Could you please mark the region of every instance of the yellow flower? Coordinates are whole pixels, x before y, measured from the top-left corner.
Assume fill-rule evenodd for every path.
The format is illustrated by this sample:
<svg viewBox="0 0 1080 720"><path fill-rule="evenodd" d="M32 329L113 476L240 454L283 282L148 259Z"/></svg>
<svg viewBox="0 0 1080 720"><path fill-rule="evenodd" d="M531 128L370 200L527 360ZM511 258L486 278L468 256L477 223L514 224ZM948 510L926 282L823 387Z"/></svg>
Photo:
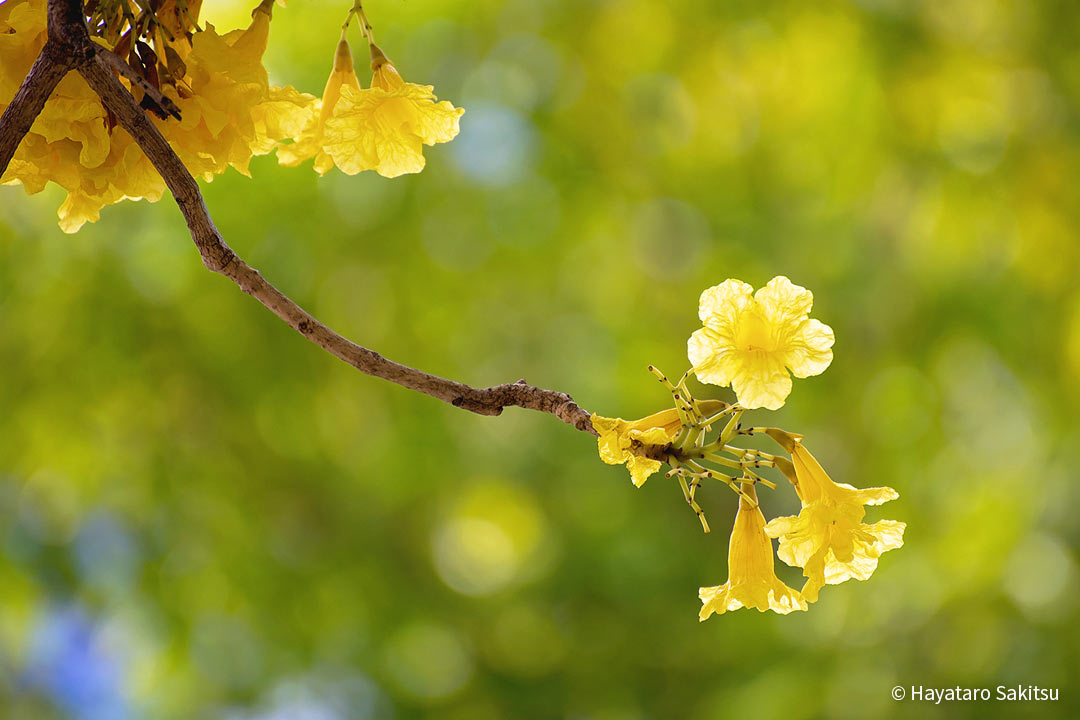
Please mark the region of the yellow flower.
<svg viewBox="0 0 1080 720"><path fill-rule="evenodd" d="M762 612L769 610L782 614L807 609L807 603L800 592L785 585L775 574L771 540L765 533L765 520L759 508L751 505L745 498L741 498L730 540L728 562L728 582L720 586L699 588L699 596L703 604L698 617L703 621L715 613L719 614L744 607L757 609Z"/></svg>
<svg viewBox="0 0 1080 720"><path fill-rule="evenodd" d="M697 377L702 382L724 386L731 384L741 405L749 409L757 408L778 409L783 405L792 385L788 370L796 377L802 378L822 373L831 362L834 337L831 327L808 317L814 299L811 292L790 282L787 277L777 276L755 293L750 285L732 278L703 292L699 304L699 316L705 327L694 332L688 342L688 356Z"/></svg>
<svg viewBox="0 0 1080 720"><path fill-rule="evenodd" d="M798 482L796 488L803 505L800 515L775 518L765 528L765 533L780 540L778 555L788 565L803 568L807 581L802 591L808 601L815 602L824 584L838 584L851 579L866 580L873 574L882 553L903 546L904 522L884 520L871 524L862 523L866 505L877 505L897 498L898 494L893 488L885 487L859 489L833 481L797 438L771 430L770 435L779 441L791 455Z"/></svg>
<svg viewBox="0 0 1080 720"><path fill-rule="evenodd" d="M662 466L660 461L638 455L634 451L644 445L665 445L673 439L681 427L681 422L675 409L668 409L635 421L627 421L620 418L608 418L594 414L591 419L593 426L599 434L598 451L603 462L613 465L625 464L630 473L633 484L638 488Z"/></svg>
<svg viewBox="0 0 1080 720"><path fill-rule="evenodd" d="M372 169L385 177L420 172L425 165L422 146L451 141L459 133L459 119L464 112L447 101L437 102L432 87L405 82L377 46L371 45L373 76L370 88L360 88L352 68L352 57L343 39L335 56L334 68L323 95L320 116L310 124L296 144L279 147L278 155L280 163L291 166L313 157L315 170L322 175L334 165L349 175Z"/></svg>
<svg viewBox="0 0 1080 720"><path fill-rule="evenodd" d="M347 86L343 87L341 100L332 117L326 123L326 150L340 169L351 175L369 168L388 178L421 171L426 166L421 146L449 142L459 133L459 119L464 112L447 101L436 102L432 86L404 82L393 65L384 60L375 68L371 87L363 92Z"/></svg>
<svg viewBox="0 0 1080 720"><path fill-rule="evenodd" d="M599 434L598 451L603 462L613 465L625 464L636 487L641 487L649 477L660 469L662 462L637 454L646 445L666 445L674 439L682 426L677 411L671 408L634 421L627 421L621 418L609 418L593 414L591 418L593 426ZM714 400L697 401L700 413L707 416L724 409L724 403Z"/></svg>

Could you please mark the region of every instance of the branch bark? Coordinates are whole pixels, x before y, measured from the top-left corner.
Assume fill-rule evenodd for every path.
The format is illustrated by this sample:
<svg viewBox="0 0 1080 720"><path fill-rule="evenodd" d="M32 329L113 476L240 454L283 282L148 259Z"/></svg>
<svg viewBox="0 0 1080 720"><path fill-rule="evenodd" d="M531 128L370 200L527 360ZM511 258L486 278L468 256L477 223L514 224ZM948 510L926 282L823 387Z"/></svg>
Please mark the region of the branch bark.
<svg viewBox="0 0 1080 720"><path fill-rule="evenodd" d="M595 434L588 412L576 404L568 394L536 387L522 380L481 389L421 371L393 361L336 333L280 291L230 249L215 226L196 182L154 124L120 81L89 39L79 0L49 0L49 40L0 122L0 176L6 168L15 149L61 78L72 68L76 69L147 155L173 195L183 215L192 238L207 268L228 278L314 344L363 372L482 415L499 415L505 407L515 406L551 414L584 432Z"/></svg>

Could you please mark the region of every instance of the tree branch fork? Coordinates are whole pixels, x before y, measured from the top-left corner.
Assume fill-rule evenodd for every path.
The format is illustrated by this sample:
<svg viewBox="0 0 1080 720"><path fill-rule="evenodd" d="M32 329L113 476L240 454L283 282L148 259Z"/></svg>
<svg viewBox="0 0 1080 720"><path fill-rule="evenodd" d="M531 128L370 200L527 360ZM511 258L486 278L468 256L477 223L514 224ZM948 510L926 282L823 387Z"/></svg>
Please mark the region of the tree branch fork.
<svg viewBox="0 0 1080 720"><path fill-rule="evenodd" d="M393 361L338 334L291 300L232 250L215 227L197 183L150 119L117 77L114 59L90 40L80 0L48 0L48 40L16 94L0 118L0 176L6 170L18 146L62 78L72 70L79 73L145 153L173 195L206 267L228 278L315 345L366 374L377 377L481 415L499 415L504 408L514 406L550 414L584 432L595 434L589 413L574 402L568 394L531 385L522 381L481 388L436 376ZM167 113L172 113L167 104L155 98Z"/></svg>

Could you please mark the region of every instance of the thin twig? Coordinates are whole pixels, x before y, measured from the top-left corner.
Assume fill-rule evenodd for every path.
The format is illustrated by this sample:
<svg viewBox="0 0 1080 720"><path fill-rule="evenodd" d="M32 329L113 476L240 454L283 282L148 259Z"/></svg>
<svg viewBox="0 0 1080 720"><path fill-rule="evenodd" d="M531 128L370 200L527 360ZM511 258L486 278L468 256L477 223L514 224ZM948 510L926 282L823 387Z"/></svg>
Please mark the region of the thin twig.
<svg viewBox="0 0 1080 720"><path fill-rule="evenodd" d="M482 389L429 374L390 360L339 335L296 304L246 263L227 245L212 221L196 181L152 122L115 75L107 60L101 59L89 39L78 0L49 0L49 39L71 50L67 67L74 66L124 128L135 139L170 189L185 219L191 235L208 269L226 276L314 344L365 373L439 399L463 409L482 415L499 415L505 407L515 406L552 414L581 431L594 434L589 413L575 403L566 393L534 387L523 380ZM9 109L14 118L35 117L45 102L41 100L33 114L17 105L28 102L17 96ZM34 69L49 78L55 72L59 62L43 55ZM24 85L44 85L46 81L29 78ZM0 136L8 131L5 112L5 122L0 123Z"/></svg>
<svg viewBox="0 0 1080 720"><path fill-rule="evenodd" d="M99 48L96 56L117 73L122 75L141 90L149 98L144 103L150 111L155 113L159 118L165 119L170 116L177 120L181 120L181 114L179 109L173 101L159 89L154 86L137 72L117 54L104 48Z"/></svg>

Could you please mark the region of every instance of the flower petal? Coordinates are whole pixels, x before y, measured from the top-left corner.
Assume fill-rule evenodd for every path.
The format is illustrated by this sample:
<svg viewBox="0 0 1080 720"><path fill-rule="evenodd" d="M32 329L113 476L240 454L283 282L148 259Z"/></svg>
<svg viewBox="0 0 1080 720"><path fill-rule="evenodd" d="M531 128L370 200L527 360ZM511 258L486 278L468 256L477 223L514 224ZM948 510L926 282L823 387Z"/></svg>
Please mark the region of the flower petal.
<svg viewBox="0 0 1080 720"><path fill-rule="evenodd" d="M774 410L781 408L792 388L792 380L783 364L782 358L762 351L751 351L739 354L741 360L736 374L732 380L732 387L736 394L739 404L748 409L763 408Z"/></svg>
<svg viewBox="0 0 1080 720"><path fill-rule="evenodd" d="M729 385L740 370L740 356L734 349L733 343L727 341L715 330L708 327L694 331L688 341L688 358L699 381L723 387Z"/></svg>
<svg viewBox="0 0 1080 720"><path fill-rule="evenodd" d="M598 451L601 459L605 464L618 465L623 464L626 460L626 454L621 444L621 437L624 431L625 421L620 418L609 418L594 414L590 417L592 424L598 433Z"/></svg>
<svg viewBox="0 0 1080 720"><path fill-rule="evenodd" d="M743 607L741 603L730 596L729 585L726 583L719 586L699 588L699 598L703 604L699 612L699 621L704 621L714 614L723 614L729 610L733 610Z"/></svg>
<svg viewBox="0 0 1080 720"><path fill-rule="evenodd" d="M821 374L830 365L833 358L832 347L835 341L833 330L827 325L815 319L807 319L802 322L797 331L786 341L784 362L791 370L795 377L802 378Z"/></svg>
<svg viewBox="0 0 1080 720"><path fill-rule="evenodd" d="M753 295L769 324L783 326L796 325L809 315L813 305L813 293L807 289L794 284L785 276L776 276Z"/></svg>
<svg viewBox="0 0 1080 720"><path fill-rule="evenodd" d="M850 501L856 503L863 505L879 505L899 498L899 493L894 489L890 487L857 488L845 483L833 483L838 488L844 489L849 491Z"/></svg>
<svg viewBox="0 0 1080 720"><path fill-rule="evenodd" d="M889 520L882 520L865 527L865 531L874 537L874 547L880 554L903 546L906 523Z"/></svg>
<svg viewBox="0 0 1080 720"><path fill-rule="evenodd" d="M661 463L655 460L635 455L631 455L627 460L626 465L631 477L632 482L634 486L639 488L654 474L661 468Z"/></svg>
<svg viewBox="0 0 1080 720"><path fill-rule="evenodd" d="M630 428L636 430L647 430L651 428L662 428L665 432L668 439L672 438L682 426L677 409L670 408L629 423ZM667 442L666 438L663 442Z"/></svg>
<svg viewBox="0 0 1080 720"><path fill-rule="evenodd" d="M704 325L718 331L725 337L734 337L734 326L743 312L753 304L753 287L744 282L736 279L727 279L723 283L704 290L699 299L699 317Z"/></svg>

